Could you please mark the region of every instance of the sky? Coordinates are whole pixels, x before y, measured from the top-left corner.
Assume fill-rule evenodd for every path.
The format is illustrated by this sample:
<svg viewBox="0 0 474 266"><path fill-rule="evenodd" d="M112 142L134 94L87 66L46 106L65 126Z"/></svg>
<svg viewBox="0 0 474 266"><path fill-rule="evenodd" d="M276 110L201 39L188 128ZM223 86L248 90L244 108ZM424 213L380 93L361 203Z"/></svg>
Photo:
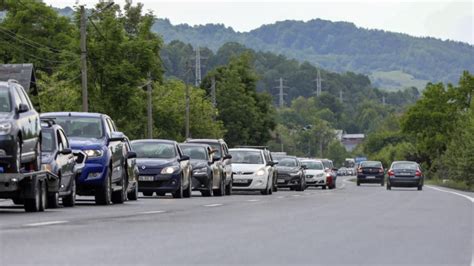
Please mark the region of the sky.
<svg viewBox="0 0 474 266"><path fill-rule="evenodd" d="M258 0L254 1L246 0L231 1L225 0L176 0L172 1L158 0L133 0L133 3L142 2L145 10L152 10L155 15L160 18L168 18L172 24L184 24L195 25L211 23L217 23L232 27L236 31L249 31L262 25L284 20L299 20L306 21L317 18L335 21L344 21L351 22L361 28L376 29L404 33L419 37L427 36L464 42L474 45L474 0L419 0L415 1L399 0L298 0L294 1L282 0ZM74 6L77 2L88 7L92 7L100 0L42 0L47 4L57 7ZM126 0L115 0L116 3L123 5Z"/></svg>

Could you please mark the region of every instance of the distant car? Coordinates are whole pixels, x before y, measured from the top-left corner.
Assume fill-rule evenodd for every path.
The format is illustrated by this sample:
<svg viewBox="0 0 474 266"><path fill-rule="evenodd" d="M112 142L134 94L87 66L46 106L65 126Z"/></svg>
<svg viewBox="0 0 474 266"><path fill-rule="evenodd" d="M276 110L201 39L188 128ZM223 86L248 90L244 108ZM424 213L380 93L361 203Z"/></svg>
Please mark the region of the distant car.
<svg viewBox="0 0 474 266"><path fill-rule="evenodd" d="M40 150L40 133L41 129L39 115L33 106L27 94L21 85L15 81L11 80L7 82L0 82L0 167L1 172L20 173L23 167L27 170L36 171L40 170L41 165Z"/></svg>
<svg viewBox="0 0 474 266"><path fill-rule="evenodd" d="M348 169L344 167L342 167L337 170L337 175L340 176L344 176L348 175Z"/></svg>
<svg viewBox="0 0 474 266"><path fill-rule="evenodd" d="M417 187L418 190L422 190L424 183L424 175L422 170L419 164L415 162L409 161L394 161L388 171L388 176L386 189L389 190L393 187Z"/></svg>
<svg viewBox="0 0 474 266"><path fill-rule="evenodd" d="M56 113L47 113L41 114L41 118L53 120L63 128L70 142L71 147L74 152L79 151L83 151L87 156L86 164L78 180L76 189L78 195L94 196L96 204L103 205L108 205L112 203L122 203L127 200L128 182L127 169L126 162L129 155L126 151L125 146L126 137L123 133L118 131L114 123L110 117L104 114L97 113L75 112L58 112Z"/></svg>
<svg viewBox="0 0 474 266"><path fill-rule="evenodd" d="M326 159L321 159L325 169L327 181L327 185L329 189L333 189L336 188L337 174L337 169L334 168L332 160Z"/></svg>
<svg viewBox="0 0 474 266"><path fill-rule="evenodd" d="M306 177L306 184L307 186L322 187L322 189L326 189L327 185L327 181L326 172L325 172L323 163L319 160L309 159L304 159L300 162L307 167L306 168L305 172L306 174L305 179Z"/></svg>
<svg viewBox="0 0 474 266"><path fill-rule="evenodd" d="M236 148L228 150L232 156L232 165L234 173L234 177L233 190L248 190L259 191L264 195L268 195L273 193L273 180L274 162L267 160L263 150L251 148Z"/></svg>
<svg viewBox="0 0 474 266"><path fill-rule="evenodd" d="M293 156L287 156L283 157L279 157L278 164L276 167L278 171L278 177L277 184L279 188L290 188L291 190L302 191L306 190L305 167L297 158Z"/></svg>
<svg viewBox="0 0 474 266"><path fill-rule="evenodd" d="M171 193L174 198L189 198L192 194L191 165L189 156L184 154L176 141L159 139L143 139L141 140L135 140L131 142L132 150L137 154L137 165L139 170L138 189L145 196L152 196L154 192L160 196Z"/></svg>
<svg viewBox="0 0 474 266"><path fill-rule="evenodd" d="M206 144L181 144L179 145L184 155L190 156L190 160L192 168L192 184L193 190L197 190L201 192L202 196L208 197L213 195L213 182L214 174L212 166L214 162L212 155L213 152L211 147Z"/></svg>
<svg viewBox="0 0 474 266"><path fill-rule="evenodd" d="M195 143L206 144L212 147L214 151L213 157L215 158L213 166L213 170L220 174L215 177L213 181L214 183L213 187L215 188L213 192L214 196L232 195L233 177L232 163L231 161L232 157L229 151L228 147L226 143L223 139L189 139L184 143Z"/></svg>
<svg viewBox="0 0 474 266"><path fill-rule="evenodd" d="M42 130L41 149L42 168L58 177L58 181L54 184L56 187L47 191L55 191L49 193L47 197L47 203L49 208L55 208L59 207L59 198L62 198L62 202L65 207L72 207L75 205L76 191L76 181L85 165L86 155L85 153L81 152L74 154L70 147L69 142L62 128L53 122L47 121L41 121Z"/></svg>
<svg viewBox="0 0 474 266"><path fill-rule="evenodd" d="M378 183L382 186L384 186L384 179L385 174L383 166L381 162L379 161L365 161L360 163L359 167L357 170L357 186L360 186L360 184L365 183Z"/></svg>

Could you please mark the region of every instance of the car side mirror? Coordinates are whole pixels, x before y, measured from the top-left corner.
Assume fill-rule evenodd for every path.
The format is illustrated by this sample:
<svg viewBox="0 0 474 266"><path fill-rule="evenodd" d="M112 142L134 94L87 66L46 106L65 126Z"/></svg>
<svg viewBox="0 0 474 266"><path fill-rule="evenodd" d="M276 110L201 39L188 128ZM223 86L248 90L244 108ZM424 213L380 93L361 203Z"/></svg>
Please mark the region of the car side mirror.
<svg viewBox="0 0 474 266"><path fill-rule="evenodd" d="M125 140L125 136L124 133L120 132L112 132L109 141L113 142L118 141L123 141Z"/></svg>
<svg viewBox="0 0 474 266"><path fill-rule="evenodd" d="M221 159L221 157L215 156L217 157L213 157L213 162L220 161Z"/></svg>
<svg viewBox="0 0 474 266"><path fill-rule="evenodd" d="M72 154L72 150L69 148L65 148L61 150L60 153L64 155L67 155Z"/></svg>
<svg viewBox="0 0 474 266"><path fill-rule="evenodd" d="M186 155L184 155L178 160L179 162L183 161L190 160L190 157Z"/></svg>
<svg viewBox="0 0 474 266"><path fill-rule="evenodd" d="M127 154L127 159L130 159L137 158L137 153L132 151L129 151Z"/></svg>
<svg viewBox="0 0 474 266"><path fill-rule="evenodd" d="M270 160L267 164L267 166L272 166L276 165L275 162L271 161Z"/></svg>
<svg viewBox="0 0 474 266"><path fill-rule="evenodd" d="M228 154L223 157L225 159L223 160L232 159L232 155Z"/></svg>
<svg viewBox="0 0 474 266"><path fill-rule="evenodd" d="M306 170L307 169L307 165L302 165L302 167L301 165L302 169Z"/></svg>
<svg viewBox="0 0 474 266"><path fill-rule="evenodd" d="M29 111L29 109L28 105L24 104L25 103L20 103L17 110L18 113L23 113Z"/></svg>

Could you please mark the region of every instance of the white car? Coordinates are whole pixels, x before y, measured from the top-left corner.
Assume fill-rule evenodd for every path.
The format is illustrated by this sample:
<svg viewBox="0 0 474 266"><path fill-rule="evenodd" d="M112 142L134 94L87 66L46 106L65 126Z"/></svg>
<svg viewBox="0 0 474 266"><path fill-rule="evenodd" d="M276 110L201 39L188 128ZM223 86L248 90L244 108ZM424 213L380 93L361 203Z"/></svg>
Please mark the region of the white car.
<svg viewBox="0 0 474 266"><path fill-rule="evenodd" d="M231 189L235 190L259 191L264 195L273 194L273 185L274 167L275 163L271 161L269 157L265 156L264 150L249 148L237 148L228 150L232 156L233 184Z"/></svg>
<svg viewBox="0 0 474 266"><path fill-rule="evenodd" d="M321 187L326 190L327 184L327 175L324 168L323 162L319 160L309 159L303 159L305 160L301 160L301 163L306 166L306 185L308 186Z"/></svg>

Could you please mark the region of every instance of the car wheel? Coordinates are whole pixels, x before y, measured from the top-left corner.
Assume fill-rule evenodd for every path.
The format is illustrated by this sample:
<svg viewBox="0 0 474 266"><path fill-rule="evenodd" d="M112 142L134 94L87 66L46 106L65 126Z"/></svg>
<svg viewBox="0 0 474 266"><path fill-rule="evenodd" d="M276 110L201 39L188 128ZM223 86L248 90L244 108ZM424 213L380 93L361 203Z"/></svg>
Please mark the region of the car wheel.
<svg viewBox="0 0 474 266"><path fill-rule="evenodd" d="M214 196L221 196L225 195L225 181L222 175L221 176L220 184L219 188L214 190Z"/></svg>
<svg viewBox="0 0 474 266"><path fill-rule="evenodd" d="M30 198L24 199L24 208L26 212L36 212L40 211L41 197L41 192L40 183L36 178L34 179L33 180L34 184L33 186L34 194L34 198Z"/></svg>
<svg viewBox="0 0 474 266"><path fill-rule="evenodd" d="M323 185L322 188L324 190L327 188L326 185Z"/></svg>
<svg viewBox="0 0 474 266"><path fill-rule="evenodd" d="M120 184L122 187L122 189L117 191L112 192L112 202L115 204L121 204L125 202L127 198L127 194L128 180L126 173L122 173L122 179L120 183Z"/></svg>
<svg viewBox="0 0 474 266"><path fill-rule="evenodd" d="M165 196L166 193L162 192L156 192L156 195L159 196ZM151 194L152 194L152 193L151 192ZM151 196L151 195L150 194L150 196Z"/></svg>
<svg viewBox="0 0 474 266"><path fill-rule="evenodd" d="M173 193L172 194L173 198L183 198L183 195L184 193L182 185L184 177L183 176L182 174L181 178L181 182L180 182L178 190Z"/></svg>
<svg viewBox="0 0 474 266"><path fill-rule="evenodd" d="M391 185L387 184L386 187L387 190L391 190Z"/></svg>
<svg viewBox="0 0 474 266"><path fill-rule="evenodd" d="M48 195L47 194L46 182L45 180L41 182L40 183L40 202L39 211L41 212L45 210L48 204L47 200Z"/></svg>
<svg viewBox="0 0 474 266"><path fill-rule="evenodd" d="M153 196L153 192L151 192L145 191L147 192L143 192L141 193L145 196Z"/></svg>
<svg viewBox="0 0 474 266"><path fill-rule="evenodd" d="M361 182L359 181L356 182L358 187L359 185L360 187Z"/></svg>
<svg viewBox="0 0 474 266"><path fill-rule="evenodd" d="M63 198L62 202L63 202L64 207L73 207L75 206L76 194L76 179L74 178L72 178L71 183L71 187L70 194L64 197Z"/></svg>
<svg viewBox="0 0 474 266"><path fill-rule="evenodd" d="M48 208L58 208L59 206L59 192L54 192L56 193L50 193L48 196L47 202Z"/></svg>
<svg viewBox="0 0 474 266"><path fill-rule="evenodd" d="M186 189L186 190L183 191L183 196L186 198L190 198L192 195L192 185L191 180L188 181L188 185Z"/></svg>
<svg viewBox="0 0 474 266"><path fill-rule="evenodd" d="M418 185L417 190L420 191L421 191L423 186L422 185Z"/></svg>
<svg viewBox="0 0 474 266"><path fill-rule="evenodd" d="M382 179L381 184L382 188L385 184L385 183Z"/></svg>
<svg viewBox="0 0 474 266"><path fill-rule="evenodd" d="M225 194L230 196L231 194L232 196L233 180L233 176L231 176L231 181L230 179L229 185L226 186L226 189Z"/></svg>
<svg viewBox="0 0 474 266"><path fill-rule="evenodd" d="M95 196L95 201L97 205L110 205L111 203L111 197L112 191L111 184L111 175L112 170L108 168L108 174L105 180L103 185L97 189Z"/></svg>
<svg viewBox="0 0 474 266"><path fill-rule="evenodd" d="M128 195L127 196L129 200L131 200L136 201L138 198L138 184L136 183L132 191L128 193Z"/></svg>
<svg viewBox="0 0 474 266"><path fill-rule="evenodd" d="M202 196L205 197L209 197L213 196L213 192L212 185L213 187L213 182L212 177L210 180L209 178L207 189L202 191L201 192Z"/></svg>
<svg viewBox="0 0 474 266"><path fill-rule="evenodd" d="M24 204L24 200L20 198L14 197L16 198L12 198L14 204L17 205L22 205Z"/></svg>

